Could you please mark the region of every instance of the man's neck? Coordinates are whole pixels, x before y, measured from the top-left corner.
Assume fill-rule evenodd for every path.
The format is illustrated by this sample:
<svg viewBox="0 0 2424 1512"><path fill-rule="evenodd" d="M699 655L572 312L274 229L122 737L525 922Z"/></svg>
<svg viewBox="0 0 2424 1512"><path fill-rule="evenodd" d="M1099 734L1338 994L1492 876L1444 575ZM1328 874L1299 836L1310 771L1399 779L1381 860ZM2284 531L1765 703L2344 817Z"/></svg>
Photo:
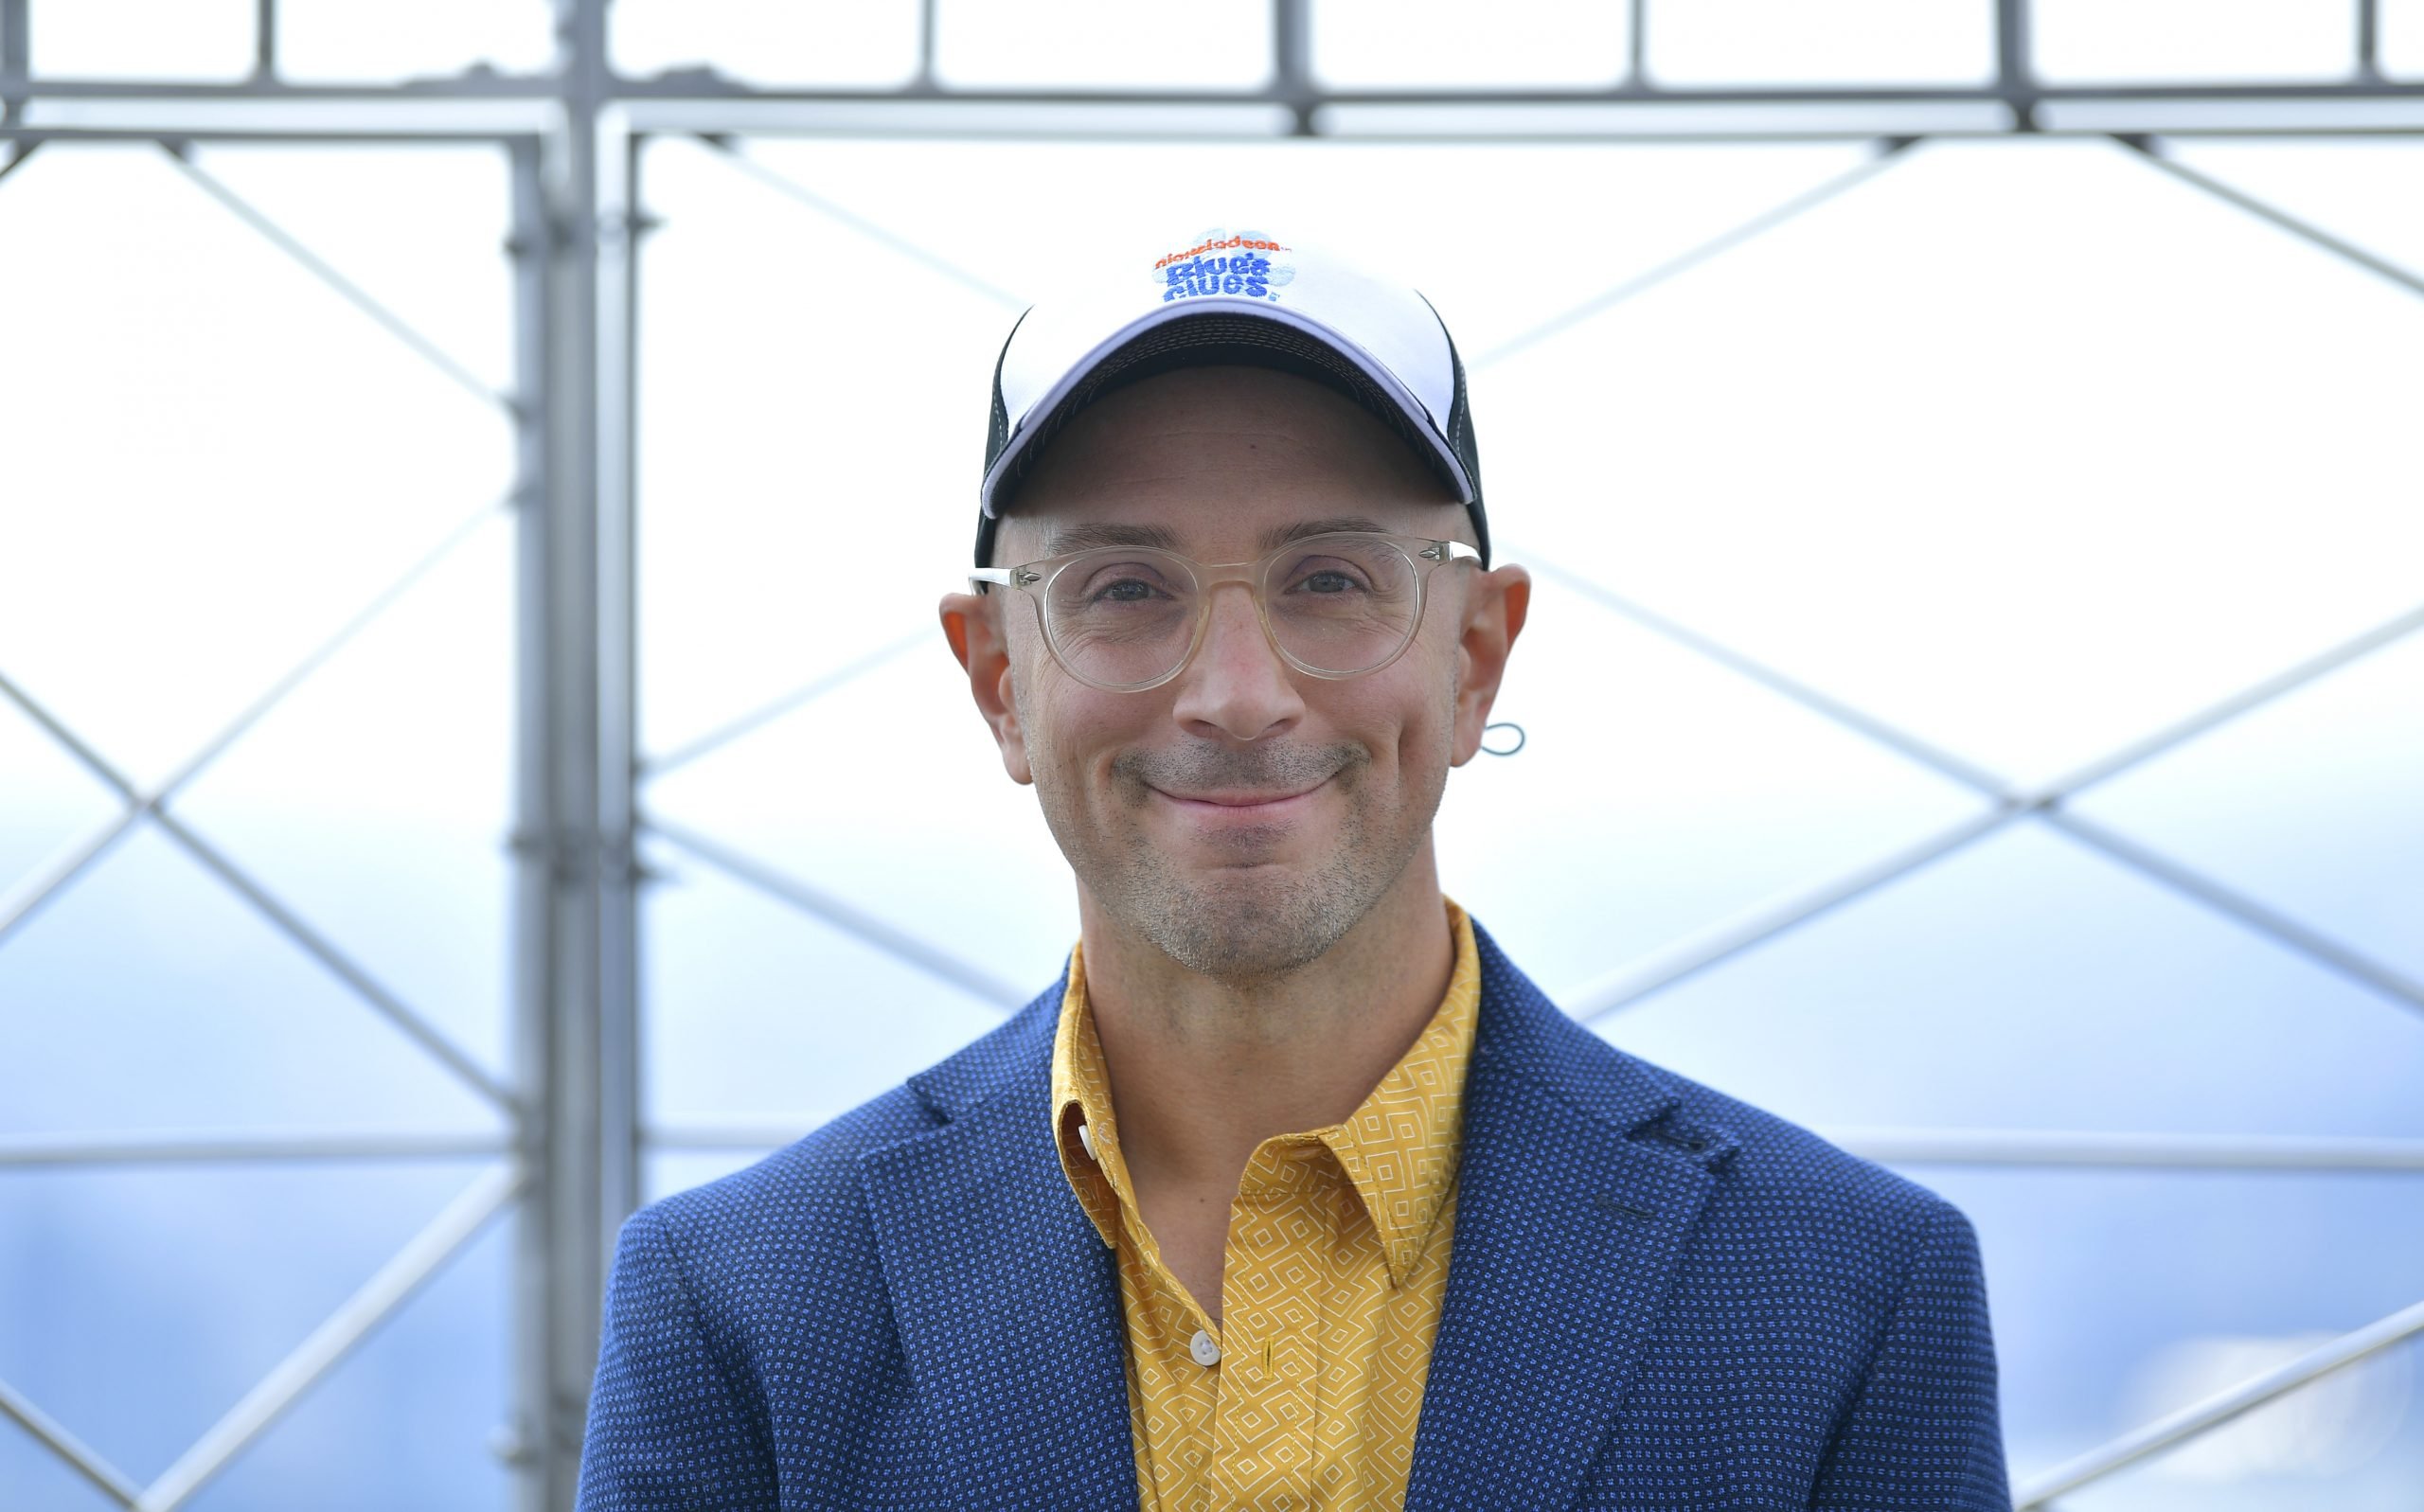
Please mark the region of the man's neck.
<svg viewBox="0 0 2424 1512"><path fill-rule="evenodd" d="M1454 945L1427 840L1387 894L1325 954L1278 979L1239 987L1188 970L1149 942L1111 923L1081 898L1081 926L1087 998L1109 1072L1119 1137L1137 1183L1230 1193L1256 1147L1273 1135L1327 1127L1348 1117L1436 1014L1453 966Z"/></svg>

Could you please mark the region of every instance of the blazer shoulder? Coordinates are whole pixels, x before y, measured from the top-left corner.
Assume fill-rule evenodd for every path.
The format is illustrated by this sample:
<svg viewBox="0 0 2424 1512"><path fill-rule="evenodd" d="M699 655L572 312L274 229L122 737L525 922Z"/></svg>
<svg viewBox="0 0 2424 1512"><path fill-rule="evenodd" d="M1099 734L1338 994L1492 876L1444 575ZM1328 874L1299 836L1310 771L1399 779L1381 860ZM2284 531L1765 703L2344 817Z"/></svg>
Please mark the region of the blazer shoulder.
<svg viewBox="0 0 2424 1512"><path fill-rule="evenodd" d="M651 1201L629 1220L653 1226L696 1279L785 1251L789 1245L768 1250L766 1240L786 1234L793 1244L812 1250L838 1236L838 1229L864 1227L860 1169L863 1155L930 1131L938 1122L906 1084L898 1085L740 1170Z"/></svg>
<svg viewBox="0 0 2424 1512"><path fill-rule="evenodd" d="M1842 1148L1807 1127L1672 1072L1658 1069L1679 1097L1672 1116L1678 1126L1706 1139L1717 1182L1711 1197L1711 1227L1741 1234L1756 1232L1771 1254L1782 1247L1809 1266L1855 1283L1863 1290L1898 1289L1926 1251L1949 1244L1975 1246L1968 1218L1953 1202L1917 1182Z"/></svg>
<svg viewBox="0 0 2424 1512"><path fill-rule="evenodd" d="M710 1284L720 1275L840 1252L871 1242L862 1183L864 1157L931 1132L1026 1073L1046 1070L1060 988L1057 983L1011 1018L950 1056L748 1166L648 1204L633 1218L657 1231L695 1282Z"/></svg>

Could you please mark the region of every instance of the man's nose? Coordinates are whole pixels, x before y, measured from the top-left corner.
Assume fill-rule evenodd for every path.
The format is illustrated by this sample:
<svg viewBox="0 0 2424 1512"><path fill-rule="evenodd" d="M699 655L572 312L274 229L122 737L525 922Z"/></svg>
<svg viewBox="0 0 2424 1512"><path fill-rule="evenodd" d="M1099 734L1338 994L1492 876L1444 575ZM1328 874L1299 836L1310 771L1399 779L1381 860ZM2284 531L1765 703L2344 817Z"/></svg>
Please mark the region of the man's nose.
<svg viewBox="0 0 2424 1512"><path fill-rule="evenodd" d="M1202 645L1181 677L1173 712L1180 722L1243 742L1282 731L1302 716L1304 706L1289 666L1281 659L1266 634L1252 592L1242 583L1225 583L1212 587Z"/></svg>

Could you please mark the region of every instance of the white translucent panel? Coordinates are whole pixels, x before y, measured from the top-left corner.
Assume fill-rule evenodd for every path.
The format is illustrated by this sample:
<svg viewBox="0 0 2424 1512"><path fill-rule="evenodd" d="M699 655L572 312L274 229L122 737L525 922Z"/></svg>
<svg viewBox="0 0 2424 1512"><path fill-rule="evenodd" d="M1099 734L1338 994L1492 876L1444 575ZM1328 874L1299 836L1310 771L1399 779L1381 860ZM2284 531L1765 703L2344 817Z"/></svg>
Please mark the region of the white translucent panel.
<svg viewBox="0 0 2424 1512"><path fill-rule="evenodd" d="M507 1053L509 787L512 769L514 522L499 511L304 683L200 777L172 809L457 1044L504 1076Z"/></svg>
<svg viewBox="0 0 2424 1512"><path fill-rule="evenodd" d="M917 73L920 12L913 0L618 0L609 9L610 48L616 71L633 77L706 67L733 80L763 87L810 84L879 85L903 83Z"/></svg>
<svg viewBox="0 0 2424 1512"><path fill-rule="evenodd" d="M1613 86L1626 72L1630 36L1630 8L1619 4L1579 4L1573 0L1506 0L1488 8L1442 0L1310 0L1310 64L1323 82L1336 88L1498 86L1574 87Z"/></svg>
<svg viewBox="0 0 2424 1512"><path fill-rule="evenodd" d="M27 1170L0 1176L0 1289L20 1304L0 1309L0 1376L140 1484L161 1473L478 1176L473 1163ZM491 1236L489 1255L466 1254L472 1295L421 1297L437 1305L437 1334L387 1364L374 1393L394 1404L408 1396L454 1396L493 1412L502 1363L493 1296L502 1267ZM410 1460L439 1457L400 1430L416 1417L458 1446L463 1434L439 1401L399 1410L386 1432L330 1452L348 1457L365 1488L383 1465L427 1488L480 1486L478 1463L457 1453L446 1468L409 1468ZM222 1499L218 1506L410 1505L365 1490L314 1503L277 1490L276 1475L250 1481L255 1494ZM303 1443L273 1452L276 1432L257 1447L325 1491L331 1468L312 1467ZM454 1504L434 1494L419 1505ZM409 1310L389 1325L408 1329Z"/></svg>
<svg viewBox="0 0 2424 1512"><path fill-rule="evenodd" d="M502 412L470 395L308 275L150 149L84 149L56 143L9 177L0 203L0 283L48 292L10 309L9 363L0 365L0 452L9 458L9 549L0 553L0 637L10 675L137 782L164 777L454 523L507 491L511 433Z"/></svg>
<svg viewBox="0 0 2424 1512"><path fill-rule="evenodd" d="M934 621L936 599L969 556L993 358L1018 311L901 257L859 230L774 192L704 147L666 142L648 153L649 207L667 221L643 252L640 487L641 662L645 748L661 751L732 719L797 685Z"/></svg>
<svg viewBox="0 0 2424 1512"><path fill-rule="evenodd" d="M0 697L0 896L116 815L125 807L118 797L11 703Z"/></svg>
<svg viewBox="0 0 2424 1512"><path fill-rule="evenodd" d="M33 0L28 7L27 40L30 70L35 74L64 78L168 80L207 81L237 80L252 74L257 54L256 0Z"/></svg>
<svg viewBox="0 0 2424 1512"><path fill-rule="evenodd" d="M1178 7L1135 5L1126 0L1027 0L1013 6L992 0L934 0L936 73L948 85L966 87L1096 87L1132 90L1163 87L1250 87L1265 81L1271 70L1270 9L1258 6L1209 13Z"/></svg>
<svg viewBox="0 0 2424 1512"><path fill-rule="evenodd" d="M2334 1505L2349 1505L2352 1498L2388 1502L2424 1476L2424 1424L2410 1414L2416 1393L2416 1345L2412 1342L2316 1379L2076 1498L2077 1504L2123 1509L2167 1503L2179 1508L2278 1504L2284 1496L2327 1497ZM2166 1344L2132 1373L2130 1416L2137 1422L2152 1422L2289 1365L2338 1338L2327 1330L2273 1333L2227 1332L2194 1336Z"/></svg>
<svg viewBox="0 0 2424 1512"><path fill-rule="evenodd" d="M1969 1127L2238 1133L2424 1135L2424 1019L2039 825L2010 828L1597 1022L1595 1027L1618 1046L1798 1121L1823 1126Z"/></svg>
<svg viewBox="0 0 2424 1512"><path fill-rule="evenodd" d="M554 60L554 23L548 0L413 0L412 4L364 5L358 0L277 0L278 70L282 77L299 81L380 81L454 75L474 68L514 75L544 72Z"/></svg>
<svg viewBox="0 0 2424 1512"><path fill-rule="evenodd" d="M2226 139L2187 136L2166 140L2166 155L2293 216L2424 278L2424 140L2402 136L2344 138Z"/></svg>
<svg viewBox="0 0 2424 1512"><path fill-rule="evenodd" d="M651 867L661 875L646 894L645 1104L651 1125L751 1124L804 1132L894 1086L1003 1022L1004 1010L668 846L651 852ZM763 838L743 830L739 844ZM936 931L950 945L956 931Z"/></svg>
<svg viewBox="0 0 2424 1512"><path fill-rule="evenodd" d="M39 1507L54 1512L114 1512L124 1504L107 1494L27 1432L14 1432L0 1435L0 1492L16 1504Z"/></svg>
<svg viewBox="0 0 2424 1512"><path fill-rule="evenodd" d="M2339 0L2032 0L2030 19L2033 65L2041 80L2060 84L2189 80L2343 79L2354 73L2358 6Z"/></svg>
<svg viewBox="0 0 2424 1512"><path fill-rule="evenodd" d="M358 1130L483 1130L496 1126L492 1109L161 834L142 827L19 928L0 952L0 1133L327 1128Z"/></svg>
<svg viewBox="0 0 2424 1512"><path fill-rule="evenodd" d="M1996 1339L2007 1455L2015 1486L2250 1374L2229 1379L2233 1366L2366 1325L2418 1300L2412 1256L2424 1247L2424 1213L2412 1176L1979 1169L1913 1166L1903 1172L1959 1203L1978 1230ZM2296 1397L2058 1502L2103 1512L2274 1512L2307 1507L2397 1512L2424 1474L2424 1413L2415 1412L2424 1365L2413 1342L2300 1400Z"/></svg>
<svg viewBox="0 0 2424 1512"><path fill-rule="evenodd" d="M1992 0L1651 0L1647 12L1645 69L1656 83L1674 84L1981 84L1995 73Z"/></svg>
<svg viewBox="0 0 2424 1512"><path fill-rule="evenodd" d="M511 263L505 248L512 231L509 160L499 146L418 146L385 149L330 145L290 147L245 145L196 149L196 161L452 359L501 395L514 388L515 317Z"/></svg>
<svg viewBox="0 0 2424 1512"><path fill-rule="evenodd" d="M775 141L752 143L751 155L921 247L944 255L1025 299L1066 277L1064 253L1192 238L1213 214L1298 236L1413 284L1437 306L1469 365L1534 328L1791 200L1867 159L1862 144L1268 144ZM949 440L981 427L993 360L1015 312L983 320L989 338L972 406L938 394L924 400L928 434ZM1407 208L1450 201L1459 207L1453 236L1408 235ZM982 447L952 454L962 471L936 506L951 510L972 499ZM1475 417L1494 471L1497 413L1477 385ZM1248 186L1208 200L1205 184Z"/></svg>
<svg viewBox="0 0 2424 1512"><path fill-rule="evenodd" d="M437 1506L462 1512L503 1512L518 1504L514 1473L495 1450L508 1439L514 1410L513 1330L508 1308L514 1278L513 1224L502 1217L190 1503L197 1512L420 1512Z"/></svg>
<svg viewBox="0 0 2424 1512"><path fill-rule="evenodd" d="M2255 897L2418 981L2424 981L2424 632L2407 638L2081 796L2076 806L2083 814Z"/></svg>
<svg viewBox="0 0 2424 1512"><path fill-rule="evenodd" d="M1527 740L1513 757L1477 756L1451 778L1437 826L1442 882L1552 996L1569 991L1664 944L1786 891L1857 867L1968 818L1985 806L1966 791L1582 597L1555 578L1541 581L1493 717L1522 723ZM1506 546L1505 560L1526 560L1519 546Z"/></svg>
<svg viewBox="0 0 2424 1512"><path fill-rule="evenodd" d="M1073 882L1029 791L1010 781L938 630L930 646L841 687L740 741L650 784L645 800L651 814L710 835L1017 987L1041 990L1060 972L1077 930ZM700 863L679 861L685 877L700 872Z"/></svg>
<svg viewBox="0 0 2424 1512"><path fill-rule="evenodd" d="M2424 0L2379 0L2378 62L2383 73L2408 79L2424 77Z"/></svg>
<svg viewBox="0 0 2424 1512"><path fill-rule="evenodd" d="M2018 779L2050 780L2411 607L2424 542L2407 440L2424 400L2424 371L2404 355L2424 341L2424 302L2152 169L2121 148L2083 143L1929 146L1856 189L1473 377L1498 533L1560 559L1609 560L1609 581L1696 628L1858 706Z"/></svg>

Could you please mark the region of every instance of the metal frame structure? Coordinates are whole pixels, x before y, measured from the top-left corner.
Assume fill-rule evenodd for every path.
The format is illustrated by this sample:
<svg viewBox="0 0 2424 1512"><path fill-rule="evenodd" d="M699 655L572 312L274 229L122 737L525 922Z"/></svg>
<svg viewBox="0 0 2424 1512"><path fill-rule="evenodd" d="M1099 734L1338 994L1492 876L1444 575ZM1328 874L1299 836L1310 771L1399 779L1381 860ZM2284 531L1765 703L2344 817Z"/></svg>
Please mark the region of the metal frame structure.
<svg viewBox="0 0 2424 1512"><path fill-rule="evenodd" d="M276 0L257 0L257 72L239 83L168 84L42 78L28 69L28 0L0 0L0 181L50 143L153 142L213 198L433 365L506 410L517 431L518 483L508 499L481 507L156 786L141 788L0 670L0 693L122 799L122 812L0 896L0 943L141 824L159 830L502 1116L507 1132L487 1136L227 1135L0 1139L0 1171L35 1166L488 1157L490 1165L158 1480L140 1486L1 1380L0 1410L119 1504L162 1512L182 1504L502 1213L518 1213L515 1421L500 1442L531 1512L570 1505L613 1234L639 1200L642 1149L748 1149L782 1143L798 1130L641 1128L637 1058L639 841L652 837L975 996L1011 1007L1026 990L707 836L643 815L644 784L885 663L910 642L875 651L681 749L644 759L636 749L633 453L640 166L651 136L681 133L724 147L747 133L1479 139L1846 139L1877 145L1862 166L1474 359L1485 367L1869 180L1928 136L2111 135L2167 173L2418 296L2424 278L2166 157L2163 139L2179 134L2424 133L2424 84L2382 76L2376 0L2359 0L2351 74L2331 82L2076 88L2047 85L2030 68L2028 0L1995 0L1993 77L1961 87L1678 89L1645 69L1646 0L1633 0L1622 81L1601 90L1338 90L1315 76L1307 0L1271 0L1271 79L1249 90L1010 90L953 88L935 69L936 4L922 0L920 67L898 89L755 89L695 69L648 80L618 77L609 62L606 0L556 0L557 63L540 77L467 74L392 86L313 86L279 75ZM455 545L502 508L518 523L514 1076L503 1084L285 901L230 860L171 809L183 787ZM2067 808L2079 792L2424 628L2423 605L2054 782L2025 790L1551 562L1542 575L1978 793L1986 806L1938 835L1718 923L1591 984L1571 1006L1598 1019L2024 819L2039 823L2403 1007L2424 1011L2424 984ZM511 164L516 387L501 396L191 160L190 144L231 141L490 144ZM1841 1129L1840 1142L1882 1161L2115 1168L2424 1172L2424 1141ZM2037 1478L2017 1498L2033 1508L2424 1329L2424 1302ZM1014 309L1012 295L735 154L769 186Z"/></svg>

